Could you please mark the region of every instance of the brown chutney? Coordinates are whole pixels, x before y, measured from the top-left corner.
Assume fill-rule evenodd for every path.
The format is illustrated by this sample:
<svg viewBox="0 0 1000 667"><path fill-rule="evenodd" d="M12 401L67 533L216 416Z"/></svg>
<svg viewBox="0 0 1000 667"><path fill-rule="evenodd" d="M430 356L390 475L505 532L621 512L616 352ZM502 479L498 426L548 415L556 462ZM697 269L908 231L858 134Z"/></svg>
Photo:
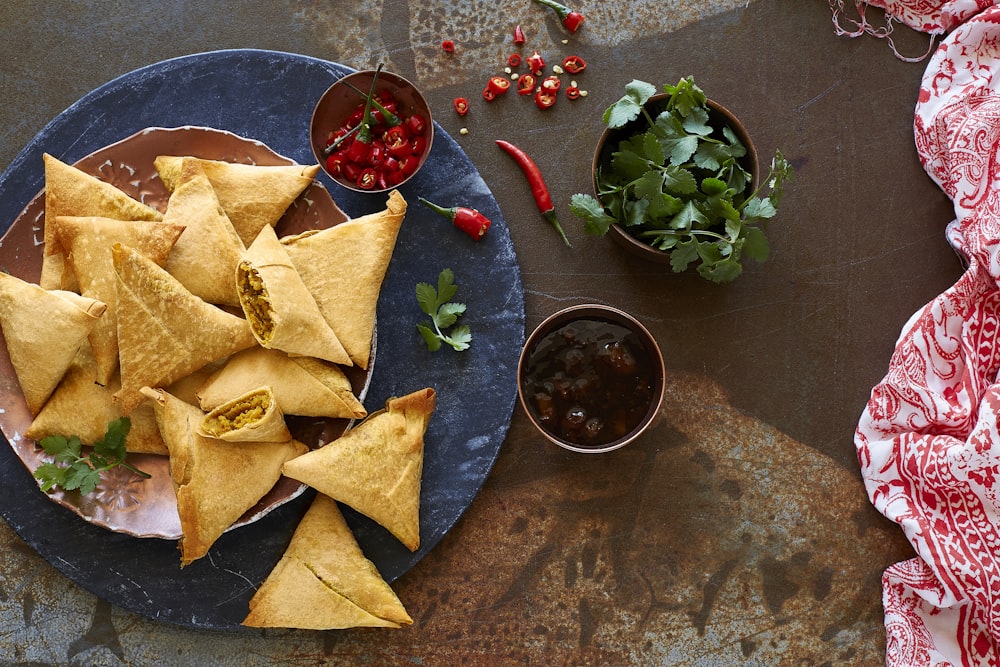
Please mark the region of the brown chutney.
<svg viewBox="0 0 1000 667"><path fill-rule="evenodd" d="M570 443L586 446L602 446L626 437L642 423L654 398L655 375L651 355L638 337L626 327L598 318L572 320L544 336L528 357L522 380L522 389L526 404L541 427L553 436Z"/></svg>

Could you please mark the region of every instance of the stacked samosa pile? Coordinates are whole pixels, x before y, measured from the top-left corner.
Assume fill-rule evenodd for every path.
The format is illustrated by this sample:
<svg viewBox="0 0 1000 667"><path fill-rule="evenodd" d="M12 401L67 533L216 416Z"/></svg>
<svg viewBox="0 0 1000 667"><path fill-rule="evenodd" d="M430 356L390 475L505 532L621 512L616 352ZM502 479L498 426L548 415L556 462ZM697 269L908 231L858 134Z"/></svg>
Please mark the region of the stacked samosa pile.
<svg viewBox="0 0 1000 667"><path fill-rule="evenodd" d="M165 211L154 210L90 174L45 155L45 247L39 284L0 273L0 324L33 421L26 435L36 441L50 435L76 435L85 443L101 438L109 421L127 415L133 424L126 443L128 451L168 455L182 531L179 543L182 567L206 555L215 541L266 494L284 473L321 491L279 564L252 602L247 625L325 628L365 625L398 627L411 622L398 600L360 550L333 501L345 502L383 525L413 551L419 544L418 510L424 434L436 398L430 388L393 400L334 442L314 451L292 437L285 415L357 419L367 415L342 368L369 365L377 299L407 206L399 192L391 192L384 211L296 236L279 238L274 225L311 182L319 167L264 167L177 156L159 156L154 163L170 194Z"/></svg>

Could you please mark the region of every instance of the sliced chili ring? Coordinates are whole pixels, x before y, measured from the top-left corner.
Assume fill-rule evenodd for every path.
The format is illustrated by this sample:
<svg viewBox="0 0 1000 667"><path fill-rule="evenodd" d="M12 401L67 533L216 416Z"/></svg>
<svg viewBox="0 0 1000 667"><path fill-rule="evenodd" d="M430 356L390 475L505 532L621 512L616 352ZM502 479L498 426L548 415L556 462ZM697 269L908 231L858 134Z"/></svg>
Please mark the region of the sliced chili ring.
<svg viewBox="0 0 1000 667"><path fill-rule="evenodd" d="M378 174L375 169L371 167L367 167L359 173L355 181L358 188L365 189L372 189L378 184Z"/></svg>
<svg viewBox="0 0 1000 667"><path fill-rule="evenodd" d="M487 88L496 96L505 94L510 87L511 83L509 79L501 76L493 76L488 80Z"/></svg>
<svg viewBox="0 0 1000 667"><path fill-rule="evenodd" d="M344 166L348 160L346 153L347 152L342 150L327 157L326 162L326 170L331 176L338 177L342 176Z"/></svg>
<svg viewBox="0 0 1000 667"><path fill-rule="evenodd" d="M398 125L387 130L383 135L383 141L389 154L397 158L409 153L410 148L409 143L409 137L406 130L403 125Z"/></svg>
<svg viewBox="0 0 1000 667"><path fill-rule="evenodd" d="M425 152L428 144L427 138L422 135L414 136L410 141L410 149L412 155L419 157Z"/></svg>
<svg viewBox="0 0 1000 667"><path fill-rule="evenodd" d="M575 74L584 70L588 64L580 57L575 55L572 55L565 58L562 63L562 66L565 71L571 74Z"/></svg>
<svg viewBox="0 0 1000 667"><path fill-rule="evenodd" d="M541 84L541 88L546 91L553 93L557 92L561 86L561 80L555 75L545 77Z"/></svg>
<svg viewBox="0 0 1000 667"><path fill-rule="evenodd" d="M453 104L454 109L458 115L465 116L469 111L469 100L464 97L459 97L454 99Z"/></svg>
<svg viewBox="0 0 1000 667"><path fill-rule="evenodd" d="M517 53L511 53L508 57L507 63L511 68L515 68L519 67L522 61L521 55Z"/></svg>
<svg viewBox="0 0 1000 667"><path fill-rule="evenodd" d="M534 91L536 80L532 74L522 74L517 80L517 91L519 95L531 95Z"/></svg>
<svg viewBox="0 0 1000 667"><path fill-rule="evenodd" d="M534 99L536 106L540 109L547 109L555 105L556 97L555 91L548 91L543 88L535 93Z"/></svg>
<svg viewBox="0 0 1000 667"><path fill-rule="evenodd" d="M570 86L566 87L565 93L567 97L572 100L577 100L580 96L580 89L576 86Z"/></svg>
<svg viewBox="0 0 1000 667"><path fill-rule="evenodd" d="M494 101L496 97L496 93L488 86L483 90L482 95L483 99L489 102Z"/></svg>
<svg viewBox="0 0 1000 667"><path fill-rule="evenodd" d="M448 53L454 53L455 49L455 43L451 40L444 40L441 45L443 50Z"/></svg>
<svg viewBox="0 0 1000 667"><path fill-rule="evenodd" d="M426 128L427 122L421 114L416 113L409 116L406 120L406 124L411 133L415 135L423 134Z"/></svg>

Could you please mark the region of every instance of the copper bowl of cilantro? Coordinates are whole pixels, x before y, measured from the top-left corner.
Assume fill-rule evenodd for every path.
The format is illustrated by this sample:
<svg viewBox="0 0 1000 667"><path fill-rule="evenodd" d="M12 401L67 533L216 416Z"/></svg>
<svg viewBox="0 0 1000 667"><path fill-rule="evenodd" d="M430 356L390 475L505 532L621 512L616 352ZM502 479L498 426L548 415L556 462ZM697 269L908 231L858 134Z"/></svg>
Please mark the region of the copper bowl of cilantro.
<svg viewBox="0 0 1000 667"><path fill-rule="evenodd" d="M655 338L636 318L616 308L597 304L582 304L561 310L549 316L528 337L518 362L518 389L520 401L530 421L546 439L568 450L584 453L608 452L632 443L650 427L659 413L666 389L664 359Z"/></svg>
<svg viewBox="0 0 1000 667"><path fill-rule="evenodd" d="M738 119L722 105L708 99L690 76L673 85L665 85L661 94L653 84L635 80L626 85L626 94L606 110L602 119L607 127L598 142L593 161L594 196L580 193L572 196L570 210L583 220L586 233L599 236L609 234L632 254L655 262L668 263L676 273L694 266L700 276L718 284L732 281L742 273L744 258L764 262L770 253L765 228L776 213L785 181L791 178L793 168L777 150L766 178L761 180L757 152L752 139Z"/></svg>

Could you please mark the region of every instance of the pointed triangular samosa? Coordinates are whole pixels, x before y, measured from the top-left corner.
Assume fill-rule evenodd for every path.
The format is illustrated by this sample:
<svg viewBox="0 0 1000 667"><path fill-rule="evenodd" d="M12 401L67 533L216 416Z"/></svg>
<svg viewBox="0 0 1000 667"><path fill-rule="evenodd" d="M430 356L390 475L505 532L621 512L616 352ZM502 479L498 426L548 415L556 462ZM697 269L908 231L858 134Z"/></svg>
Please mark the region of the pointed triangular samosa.
<svg viewBox="0 0 1000 667"><path fill-rule="evenodd" d="M351 361L343 346L320 312L315 300L305 285L278 239L272 226L265 226L245 254L236 271L236 282L240 303L256 339L265 348L281 350L292 355L314 357L349 366Z"/></svg>
<svg viewBox="0 0 1000 667"><path fill-rule="evenodd" d="M354 364L364 369L368 367L375 324L377 302L407 206L399 191L391 191L385 210L345 222L323 230L313 231L282 239L292 261L327 321L349 354Z"/></svg>
<svg viewBox="0 0 1000 667"><path fill-rule="evenodd" d="M163 387L172 383L212 362L254 345L254 338L245 320L209 304L189 292L172 276L153 262L129 247L116 243L113 247L114 265L117 277L119 350L122 387L117 397L126 416L142 401L140 390L143 386Z"/></svg>
<svg viewBox="0 0 1000 667"><path fill-rule="evenodd" d="M46 224L54 224L59 242L74 273L82 295L108 303L108 310L96 324L89 338L98 370L97 381L106 386L118 365L117 304L116 281L111 248L114 243L121 243L135 249L160 266L164 266L171 250L184 228L180 226L154 221L126 221L100 217L82 217L60 216Z"/></svg>
<svg viewBox="0 0 1000 667"><path fill-rule="evenodd" d="M279 478L281 466L284 462L305 452L308 448L300 442L291 440L282 443L260 442L229 442L198 436L197 427L205 415L197 407L183 402L165 391L146 387L141 392L151 400L164 442L169 450L171 476L174 484L182 532L179 544L182 567L205 555L217 539L272 488Z"/></svg>
<svg viewBox="0 0 1000 667"><path fill-rule="evenodd" d="M312 182L319 169L319 165L298 165L264 166L234 163L190 157L168 156L158 156L153 163L161 179L170 191L174 191L181 179L181 174L187 163L196 163L202 168L217 195L219 202L245 245L249 245L265 225L274 226L292 203Z"/></svg>
<svg viewBox="0 0 1000 667"><path fill-rule="evenodd" d="M320 448L288 462L283 467L283 474L304 483L329 496L352 507L384 527L413 552L419 547L419 508L425 432L435 404L435 391L427 388L399 398L392 398L387 401L385 409L370 414L366 419L339 438Z"/></svg>
<svg viewBox="0 0 1000 667"><path fill-rule="evenodd" d="M238 305L234 276L236 267L245 249L244 245L223 209L207 177L197 162L185 162L180 178L168 201L164 222L185 226L185 230L173 248L166 265L167 270L192 293L213 304Z"/></svg>
<svg viewBox="0 0 1000 667"><path fill-rule="evenodd" d="M290 415L338 418L362 418L367 412L353 392L351 383L339 366L322 360L309 357L290 357L284 352L255 346L235 355L196 392L202 410L210 410L238 395L265 384L269 385L282 411Z"/></svg>
<svg viewBox="0 0 1000 667"><path fill-rule="evenodd" d="M130 197L118 188L58 159L47 153L43 155L45 178L45 215L47 221L62 215L89 216L98 216L124 220L162 220L162 213ZM66 266L63 251L53 228L47 223L44 230L45 244L41 279L39 284L46 289L73 288L73 277Z"/></svg>
<svg viewBox="0 0 1000 667"><path fill-rule="evenodd" d="M279 627L320 630L359 627L398 627L411 624L412 620L395 594L361 550L335 502L327 496L318 494L297 527L284 555L250 601L250 611L242 625L253 627Z"/></svg>
<svg viewBox="0 0 1000 667"><path fill-rule="evenodd" d="M48 290L0 271L0 327L3 331L12 364L31 414L37 415L75 358L81 346L107 308L103 302L60 290Z"/></svg>

